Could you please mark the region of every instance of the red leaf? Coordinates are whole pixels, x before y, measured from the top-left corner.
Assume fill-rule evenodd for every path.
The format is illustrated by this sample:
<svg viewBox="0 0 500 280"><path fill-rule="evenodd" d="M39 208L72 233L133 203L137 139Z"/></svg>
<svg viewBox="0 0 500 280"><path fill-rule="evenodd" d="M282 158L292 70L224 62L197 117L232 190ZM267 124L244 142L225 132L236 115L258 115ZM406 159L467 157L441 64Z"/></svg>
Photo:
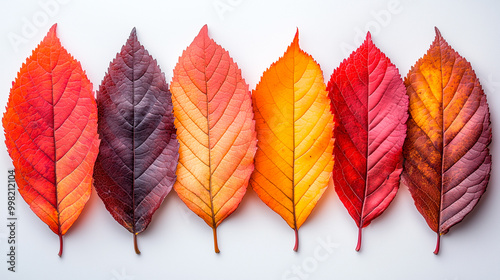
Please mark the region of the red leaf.
<svg viewBox="0 0 500 280"><path fill-rule="evenodd" d="M102 142L95 167L95 188L108 210L117 221L134 235L135 251L139 254L136 237L138 233L144 231L150 222L153 215L171 189L175 181L179 146L174 129L171 96L163 74L156 62L139 42L134 28L125 44L110 65L97 94L98 112L99 112L98 129Z"/></svg>
<svg viewBox="0 0 500 280"><path fill-rule="evenodd" d="M332 103L332 110L335 116L335 146L334 151L335 161L333 176L336 192L351 216L355 221L359 229L358 243L356 250L360 250L361 242L361 229L366 226L386 209L396 194L402 169L402 146L405 138L408 102L403 83L397 68L390 61L373 43L369 32L365 41L357 50L334 71L328 85L328 89Z"/></svg>
<svg viewBox="0 0 500 280"><path fill-rule="evenodd" d="M492 137L491 132L488 106L484 92L469 62L450 47L436 28L436 37L427 53L411 68L405 81L410 101L410 117L408 121L408 136L404 145L404 154L405 160L403 178L414 198L416 207L426 220L429 226L438 236L435 254L439 251L440 236L447 233L452 226L461 221L475 206L486 189L489 180L491 167L491 157L488 147Z"/></svg>
<svg viewBox="0 0 500 280"><path fill-rule="evenodd" d="M60 256L62 253L62 237L79 216L91 194L92 173L98 150L99 141L97 133L97 109L91 84L80 65L62 46L56 35L56 25L54 25L20 70L10 92L7 108L2 121L5 131L6 145L16 171L16 180L21 195L36 215L44 222L60 237Z"/></svg>

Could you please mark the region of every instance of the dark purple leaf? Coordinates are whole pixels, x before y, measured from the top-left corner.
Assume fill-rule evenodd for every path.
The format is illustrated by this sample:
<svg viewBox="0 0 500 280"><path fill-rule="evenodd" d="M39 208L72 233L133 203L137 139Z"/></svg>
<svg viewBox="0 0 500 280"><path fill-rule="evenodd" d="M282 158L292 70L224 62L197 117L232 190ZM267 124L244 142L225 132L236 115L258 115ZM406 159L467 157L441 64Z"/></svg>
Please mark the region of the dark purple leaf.
<svg viewBox="0 0 500 280"><path fill-rule="evenodd" d="M162 72L156 62L139 42L134 28L125 44L110 65L97 93L98 115L98 130L101 140L101 144L94 172L95 188L107 209L118 222L133 234L136 253L140 253L137 247L136 235L146 229L153 215L171 189L176 179L176 169L178 158L178 147L173 120L171 95Z"/></svg>

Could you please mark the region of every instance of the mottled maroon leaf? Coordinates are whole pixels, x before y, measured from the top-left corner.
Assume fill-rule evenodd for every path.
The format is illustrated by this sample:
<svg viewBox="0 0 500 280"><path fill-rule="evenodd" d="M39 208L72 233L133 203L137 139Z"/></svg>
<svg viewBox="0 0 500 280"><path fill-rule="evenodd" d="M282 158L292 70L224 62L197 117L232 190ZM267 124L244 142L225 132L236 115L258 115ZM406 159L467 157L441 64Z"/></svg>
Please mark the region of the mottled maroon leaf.
<svg viewBox="0 0 500 280"><path fill-rule="evenodd" d="M403 177L415 201L415 205L426 220L430 228L437 233L437 244L435 254L439 252L440 236L447 233L452 226L461 221L475 206L486 189L489 180L491 167L491 157L488 146L492 138L488 106L484 92L469 62L450 47L436 28L436 37L427 53L411 68L405 81L410 101L407 139L404 144L403 152L405 159Z"/></svg>

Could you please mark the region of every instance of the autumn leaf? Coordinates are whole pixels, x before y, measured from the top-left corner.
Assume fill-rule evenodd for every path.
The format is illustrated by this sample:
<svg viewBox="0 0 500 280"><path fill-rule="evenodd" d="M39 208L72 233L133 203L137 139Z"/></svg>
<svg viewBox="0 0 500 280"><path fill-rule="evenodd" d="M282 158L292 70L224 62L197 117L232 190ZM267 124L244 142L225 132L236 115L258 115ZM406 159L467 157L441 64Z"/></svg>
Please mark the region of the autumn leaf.
<svg viewBox="0 0 500 280"><path fill-rule="evenodd" d="M362 228L367 226L386 209L395 196L399 187L400 176L402 169L402 148L406 133L406 121L408 117L408 100L403 82L397 68L372 42L370 33L368 33L366 39L362 45L345 60L341 64L333 73L327 88L332 102L332 108L335 118L335 145L334 149L335 163L333 171L333 179L336 191L340 199L359 228L357 250L360 250Z"/></svg>
<svg viewBox="0 0 500 280"><path fill-rule="evenodd" d="M254 168L253 161L256 148L256 135L250 93L237 65L223 48L208 37L208 29L205 25L193 41L183 53L175 67L171 87L173 99L175 119L180 145L180 155L176 181L174 188L179 196L189 208L213 228L215 252L219 253L216 230L218 225L236 209L245 193L249 178Z"/></svg>
<svg viewBox="0 0 500 280"><path fill-rule="evenodd" d="M488 147L492 137L491 132L488 106L485 95L470 63L449 46L436 27L436 37L427 53L412 67L405 80L410 102L407 138L403 150L405 160L403 178L411 193L417 208L426 220L430 228L437 233L437 244L435 254L439 253L440 236L447 233L450 228L459 222L474 208L487 186L491 168L491 157Z"/></svg>
<svg viewBox="0 0 500 280"><path fill-rule="evenodd" d="M258 148L255 158L255 170L251 179L251 185L259 196L269 207L280 215L295 232L295 252L298 248L298 230L305 221L326 189L331 175L333 164L332 152L333 148L333 119L321 69L312 57L299 48L297 31L295 38L282 57L268 68L264 73L252 94L254 106L258 143Z"/></svg>
<svg viewBox="0 0 500 280"><path fill-rule="evenodd" d="M5 142L16 171L16 181L21 195L33 211L60 239L59 257L62 255L63 247L62 237L79 216L90 196L94 163L98 152L99 141L97 131L97 109L91 84L79 62L73 58L61 44L56 34L56 25L53 25L46 36L21 67L11 89L6 110L2 120L6 138Z"/></svg>
<svg viewBox="0 0 500 280"><path fill-rule="evenodd" d="M96 163L94 175L96 191L115 220L133 234L135 251L140 254L137 244L137 235L147 228L155 212L171 189L176 179L175 175L178 157L178 147L173 120L171 96L163 74L156 61L139 42L134 28L125 44L110 65L97 94L98 114L98 131L102 141Z"/></svg>

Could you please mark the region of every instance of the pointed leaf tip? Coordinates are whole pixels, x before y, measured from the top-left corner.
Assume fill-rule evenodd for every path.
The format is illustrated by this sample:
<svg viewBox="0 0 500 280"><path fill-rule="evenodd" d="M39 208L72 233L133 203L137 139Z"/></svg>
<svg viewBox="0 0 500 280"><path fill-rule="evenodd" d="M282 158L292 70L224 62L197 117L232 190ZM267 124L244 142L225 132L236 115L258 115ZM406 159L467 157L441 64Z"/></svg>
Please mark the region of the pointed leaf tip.
<svg viewBox="0 0 500 280"><path fill-rule="evenodd" d="M55 32L55 31L57 27L57 23L54 23L49 30L49 32Z"/></svg>
<svg viewBox="0 0 500 280"><path fill-rule="evenodd" d="M131 31L129 37L127 41L127 44L131 44L133 47L134 43L134 42L138 42L136 28L134 27Z"/></svg>
<svg viewBox="0 0 500 280"><path fill-rule="evenodd" d="M126 45L129 45L133 47L135 45L140 45L139 40L138 42L137 34L135 26L131 31L128 39Z"/></svg>
<svg viewBox="0 0 500 280"><path fill-rule="evenodd" d="M200 30L199 35L203 35L202 34L206 36L208 36L208 26L206 23Z"/></svg>
<svg viewBox="0 0 500 280"><path fill-rule="evenodd" d="M198 34L195 38L193 42L199 40L204 40L202 41L203 43L205 39L206 40L210 40L210 37L208 35L208 26L205 24L200 30Z"/></svg>
<svg viewBox="0 0 500 280"><path fill-rule="evenodd" d="M442 36L438 28L436 27L435 26L435 31L437 39L438 38L442 38Z"/></svg>
<svg viewBox="0 0 500 280"><path fill-rule="evenodd" d="M369 30L367 33L366 39L367 41L371 41L371 34Z"/></svg>
<svg viewBox="0 0 500 280"><path fill-rule="evenodd" d="M46 38L50 37L57 38L56 30L57 28L57 23L55 23L49 30L46 36Z"/></svg>
<svg viewBox="0 0 500 280"><path fill-rule="evenodd" d="M295 37L294 35L294 39L292 44L297 44L298 46L299 36L299 30L297 26Z"/></svg>

